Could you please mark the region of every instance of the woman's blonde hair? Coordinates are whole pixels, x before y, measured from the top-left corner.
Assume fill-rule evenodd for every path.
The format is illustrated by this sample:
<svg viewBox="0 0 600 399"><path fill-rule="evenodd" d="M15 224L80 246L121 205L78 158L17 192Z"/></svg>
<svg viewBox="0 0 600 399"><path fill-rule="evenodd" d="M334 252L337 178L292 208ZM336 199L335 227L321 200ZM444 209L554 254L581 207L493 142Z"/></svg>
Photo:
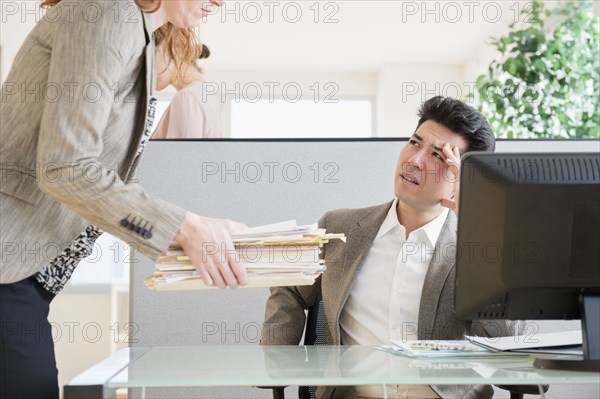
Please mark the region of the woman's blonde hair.
<svg viewBox="0 0 600 399"><path fill-rule="evenodd" d="M163 46L168 55L168 58L175 64L175 72L171 78L172 82L176 84L183 82L185 74L185 70L190 66L197 66L197 61L201 54L202 48L197 37L193 29L180 29L175 27L171 24L167 23L154 32L155 42Z"/></svg>
<svg viewBox="0 0 600 399"><path fill-rule="evenodd" d="M175 65L175 76L172 77L174 81L180 80L184 69L190 64L194 64L200 55L201 48L197 36L192 28L180 28L176 27L170 23L166 23L155 31L154 35L156 39L161 41ZM135 2L144 12L151 13L159 9L163 0L135 0ZM42 0L41 8L51 8L62 0Z"/></svg>

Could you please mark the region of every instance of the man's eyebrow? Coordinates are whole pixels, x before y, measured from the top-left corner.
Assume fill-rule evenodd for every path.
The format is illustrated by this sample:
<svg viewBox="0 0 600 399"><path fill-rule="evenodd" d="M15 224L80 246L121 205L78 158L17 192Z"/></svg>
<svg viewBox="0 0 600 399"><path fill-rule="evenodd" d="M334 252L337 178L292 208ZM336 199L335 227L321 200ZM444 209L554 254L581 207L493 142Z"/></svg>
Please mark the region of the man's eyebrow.
<svg viewBox="0 0 600 399"><path fill-rule="evenodd" d="M415 133L414 132L413 137L420 141L423 141L423 138L417 134ZM443 149L434 145L431 146L437 151L443 152Z"/></svg>

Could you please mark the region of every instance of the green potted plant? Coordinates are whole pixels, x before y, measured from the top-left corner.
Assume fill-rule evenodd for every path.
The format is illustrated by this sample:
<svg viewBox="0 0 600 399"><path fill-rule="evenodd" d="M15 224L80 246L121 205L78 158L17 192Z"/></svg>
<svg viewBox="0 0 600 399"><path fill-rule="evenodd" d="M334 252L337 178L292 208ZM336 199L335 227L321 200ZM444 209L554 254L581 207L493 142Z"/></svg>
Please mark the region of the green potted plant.
<svg viewBox="0 0 600 399"><path fill-rule="evenodd" d="M554 8L545 9L544 3L536 0L521 13L527 16L525 27L519 28L513 23L508 34L491 42L501 54L499 58L491 63L486 74L477 78L478 107L487 118L499 138L600 138L600 115L598 111L600 58L599 37L599 19L594 16L593 1L572 1L559 3ZM545 17L554 20L553 28L545 29Z"/></svg>

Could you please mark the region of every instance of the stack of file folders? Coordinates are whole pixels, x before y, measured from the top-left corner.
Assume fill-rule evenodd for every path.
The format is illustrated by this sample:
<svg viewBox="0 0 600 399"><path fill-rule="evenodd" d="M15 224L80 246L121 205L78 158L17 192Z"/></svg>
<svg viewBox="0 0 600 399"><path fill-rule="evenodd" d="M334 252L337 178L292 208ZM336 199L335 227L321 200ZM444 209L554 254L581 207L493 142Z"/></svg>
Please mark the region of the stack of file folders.
<svg viewBox="0 0 600 399"><path fill-rule="evenodd" d="M345 240L344 234L329 234L323 229L318 229L317 225L299 226L294 220L247 229L232 236L237 258L241 265L247 269L248 283L243 287L266 287L312 285L325 270L326 266L319 256L322 246L333 239ZM152 290L163 291L177 291L206 289L215 287L205 285L189 258L177 243L173 243L166 252L162 253L157 260L155 273L145 279L145 285Z"/></svg>

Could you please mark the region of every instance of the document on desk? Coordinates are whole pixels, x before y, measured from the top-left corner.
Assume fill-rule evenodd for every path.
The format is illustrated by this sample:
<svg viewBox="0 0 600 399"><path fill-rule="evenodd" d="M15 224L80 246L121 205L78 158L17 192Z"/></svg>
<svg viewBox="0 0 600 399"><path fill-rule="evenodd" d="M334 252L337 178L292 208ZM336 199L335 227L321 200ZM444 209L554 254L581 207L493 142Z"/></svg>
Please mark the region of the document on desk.
<svg viewBox="0 0 600 399"><path fill-rule="evenodd" d="M411 357L472 357L493 355L495 353L465 340L392 340L392 345L387 347L391 352L395 351L400 354Z"/></svg>
<svg viewBox="0 0 600 399"><path fill-rule="evenodd" d="M492 357L496 358L501 357L513 358L527 356L527 354L520 353L506 352L498 353L475 344L466 339L464 340L392 340L390 345L382 345L376 348L391 353L415 358L442 359L450 360L454 358L473 357L471 358L484 357Z"/></svg>
<svg viewBox="0 0 600 399"><path fill-rule="evenodd" d="M582 355L582 334L580 330L571 331L550 333L540 333L517 336L497 337L478 337L472 336L466 337L470 342L495 352L519 352L534 353L567 354Z"/></svg>
<svg viewBox="0 0 600 399"><path fill-rule="evenodd" d="M237 258L242 266L246 268L248 275L248 284L240 288L311 285L326 269L326 265L319 255L323 245L334 239L346 240L343 234L328 233L316 225L299 226L292 220L279 223L247 229L232 236ZM174 243L158 257L154 274L145 279L145 285L150 289L160 291L177 291L216 288L204 284L200 276L179 244Z"/></svg>

